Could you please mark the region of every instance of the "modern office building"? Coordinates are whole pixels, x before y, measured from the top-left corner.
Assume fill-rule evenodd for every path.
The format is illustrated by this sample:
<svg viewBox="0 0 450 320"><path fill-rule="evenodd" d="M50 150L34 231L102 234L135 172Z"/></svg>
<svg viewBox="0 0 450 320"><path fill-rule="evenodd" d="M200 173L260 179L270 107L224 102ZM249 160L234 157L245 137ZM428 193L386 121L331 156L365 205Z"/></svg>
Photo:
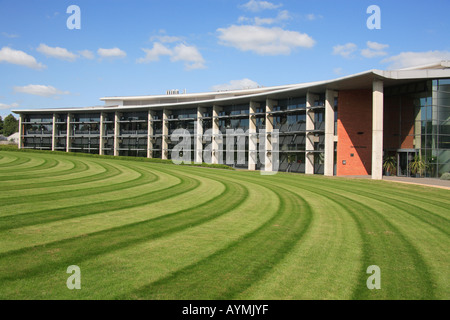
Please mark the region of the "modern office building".
<svg viewBox="0 0 450 320"><path fill-rule="evenodd" d="M450 61L422 67L392 71L373 70L333 80L281 86L230 91L187 94L172 90L165 95L157 95L101 98L104 106L73 108L14 110L20 117L19 147L48 150L169 159L176 143L170 139L175 129L186 129L193 137L190 149L192 160L200 162L205 151L210 152L211 163L223 162L227 137L221 135L228 129L242 129L235 149L244 158L231 164L252 170L273 170L274 156L278 159L278 170L311 174L338 175L371 175L373 179L381 179L384 173L382 160L391 155L396 161L396 174L402 176L411 176L409 164L417 154L426 164L424 176L437 177L450 170ZM275 129L279 131L277 151L272 146ZM204 137L206 132L213 133L210 138ZM232 137L234 145L238 140Z"/></svg>

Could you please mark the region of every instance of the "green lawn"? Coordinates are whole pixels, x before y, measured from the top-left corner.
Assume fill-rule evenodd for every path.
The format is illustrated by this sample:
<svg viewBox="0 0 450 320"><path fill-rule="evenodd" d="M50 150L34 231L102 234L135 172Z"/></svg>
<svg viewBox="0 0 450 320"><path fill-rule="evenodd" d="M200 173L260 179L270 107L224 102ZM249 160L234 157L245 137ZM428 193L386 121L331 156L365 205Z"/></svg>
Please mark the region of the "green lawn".
<svg viewBox="0 0 450 320"><path fill-rule="evenodd" d="M450 299L450 222L450 191L390 182L280 173L273 176L263 176L258 172L228 170L183 166L161 163L51 153L0 151L0 299ZM66 268L75 264L81 268L81 290L68 290ZM378 265L381 271L381 290L369 290L366 285L369 265Z"/></svg>

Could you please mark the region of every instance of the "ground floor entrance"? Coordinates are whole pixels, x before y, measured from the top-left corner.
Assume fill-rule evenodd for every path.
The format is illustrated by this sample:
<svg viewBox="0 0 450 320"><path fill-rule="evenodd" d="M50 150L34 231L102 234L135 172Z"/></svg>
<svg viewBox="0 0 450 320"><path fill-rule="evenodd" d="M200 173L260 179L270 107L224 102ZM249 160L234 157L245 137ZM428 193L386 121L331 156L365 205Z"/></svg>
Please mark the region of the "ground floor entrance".
<svg viewBox="0 0 450 320"><path fill-rule="evenodd" d="M414 159L414 157L418 154L418 150L412 149L400 149L398 150L397 151L397 176L406 177L410 177L411 175L410 168L410 164Z"/></svg>

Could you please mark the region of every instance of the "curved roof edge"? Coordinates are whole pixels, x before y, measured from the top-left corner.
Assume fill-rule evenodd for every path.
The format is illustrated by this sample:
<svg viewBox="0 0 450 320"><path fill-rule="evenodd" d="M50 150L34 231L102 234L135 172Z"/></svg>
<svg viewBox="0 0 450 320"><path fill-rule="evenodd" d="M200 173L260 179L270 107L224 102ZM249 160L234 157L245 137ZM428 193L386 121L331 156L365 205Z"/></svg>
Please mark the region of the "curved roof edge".
<svg viewBox="0 0 450 320"><path fill-rule="evenodd" d="M386 71L374 69L330 80L261 88L218 92L209 92L194 94L188 94L153 96L115 97L101 98L101 100L107 101L140 100L152 98L156 99L163 98L191 98L196 96L205 98L204 100L184 101L163 103L140 105L135 105L123 106L119 104L106 105L102 106L69 108L54 108L19 110L12 110L15 114L26 113L51 112L77 112L94 111L131 110L152 108L202 106L232 102L266 99L276 98L276 97L296 92L300 94L307 91L321 91L325 89L342 90L351 89L370 88L374 79L379 79L384 81L389 84L405 81L425 79L450 78L450 61L444 61L439 64L434 64L432 68L419 68Z"/></svg>

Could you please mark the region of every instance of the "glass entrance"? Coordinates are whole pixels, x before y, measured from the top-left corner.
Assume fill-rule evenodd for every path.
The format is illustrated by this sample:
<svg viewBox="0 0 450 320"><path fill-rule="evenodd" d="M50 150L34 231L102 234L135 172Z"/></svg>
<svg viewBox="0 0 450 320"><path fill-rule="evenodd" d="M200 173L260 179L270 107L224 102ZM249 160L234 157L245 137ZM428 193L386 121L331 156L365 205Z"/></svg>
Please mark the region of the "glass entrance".
<svg viewBox="0 0 450 320"><path fill-rule="evenodd" d="M409 177L411 176L410 171L409 165L414 159L414 158L417 154L417 150L411 149L413 150L398 150L397 153L398 158L397 161L398 166L397 171L397 175L400 176Z"/></svg>

